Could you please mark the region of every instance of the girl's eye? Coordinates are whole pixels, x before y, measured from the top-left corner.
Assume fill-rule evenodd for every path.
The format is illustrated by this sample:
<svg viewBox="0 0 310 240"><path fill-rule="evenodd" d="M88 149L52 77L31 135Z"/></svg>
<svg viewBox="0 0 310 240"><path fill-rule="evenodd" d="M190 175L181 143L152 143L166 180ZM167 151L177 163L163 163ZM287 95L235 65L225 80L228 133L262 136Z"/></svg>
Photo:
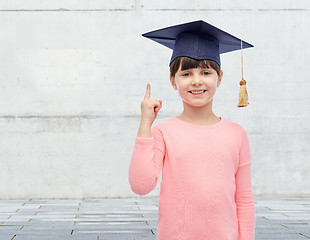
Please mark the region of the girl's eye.
<svg viewBox="0 0 310 240"><path fill-rule="evenodd" d="M209 75L211 73L207 72L203 72L203 75Z"/></svg>
<svg viewBox="0 0 310 240"><path fill-rule="evenodd" d="M185 73L182 75L186 77L189 76L191 75L188 73Z"/></svg>

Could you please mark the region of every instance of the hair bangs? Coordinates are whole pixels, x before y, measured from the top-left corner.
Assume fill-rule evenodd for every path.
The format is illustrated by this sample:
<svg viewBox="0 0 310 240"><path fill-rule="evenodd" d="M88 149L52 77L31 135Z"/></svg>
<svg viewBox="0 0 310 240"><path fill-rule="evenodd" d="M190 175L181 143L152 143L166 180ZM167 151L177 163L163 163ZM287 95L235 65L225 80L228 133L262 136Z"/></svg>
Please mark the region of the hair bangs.
<svg viewBox="0 0 310 240"><path fill-rule="evenodd" d="M171 63L170 68L170 74L173 78L181 66L181 70L185 70L193 68L199 68L197 67L204 68L213 68L217 73L220 77L220 71L221 71L219 66L215 61L209 60L197 60L187 57L178 57Z"/></svg>

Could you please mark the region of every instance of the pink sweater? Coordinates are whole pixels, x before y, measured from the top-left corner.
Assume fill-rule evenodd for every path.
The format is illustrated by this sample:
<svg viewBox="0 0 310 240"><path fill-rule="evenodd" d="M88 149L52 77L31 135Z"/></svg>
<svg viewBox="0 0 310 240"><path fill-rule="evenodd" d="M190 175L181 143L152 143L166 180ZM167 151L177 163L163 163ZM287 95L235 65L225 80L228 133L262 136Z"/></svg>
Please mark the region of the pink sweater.
<svg viewBox="0 0 310 240"><path fill-rule="evenodd" d="M162 171L162 179L159 200L159 210L157 236L158 240L254 240L255 216L254 201L251 183L251 156L249 143L247 135L243 128L239 125L222 118L217 124L202 126L189 123L174 117L152 127L152 138L136 137L129 170L129 183L134 193L144 195L152 192Z"/></svg>

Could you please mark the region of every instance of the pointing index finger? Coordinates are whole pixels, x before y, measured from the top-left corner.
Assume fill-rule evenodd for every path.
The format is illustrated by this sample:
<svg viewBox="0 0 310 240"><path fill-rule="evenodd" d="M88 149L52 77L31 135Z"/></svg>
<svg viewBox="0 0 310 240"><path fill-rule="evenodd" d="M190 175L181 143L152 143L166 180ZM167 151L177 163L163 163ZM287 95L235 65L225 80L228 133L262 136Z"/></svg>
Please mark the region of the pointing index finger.
<svg viewBox="0 0 310 240"><path fill-rule="evenodd" d="M147 84L146 92L145 95L144 99L149 99L150 97L150 84Z"/></svg>

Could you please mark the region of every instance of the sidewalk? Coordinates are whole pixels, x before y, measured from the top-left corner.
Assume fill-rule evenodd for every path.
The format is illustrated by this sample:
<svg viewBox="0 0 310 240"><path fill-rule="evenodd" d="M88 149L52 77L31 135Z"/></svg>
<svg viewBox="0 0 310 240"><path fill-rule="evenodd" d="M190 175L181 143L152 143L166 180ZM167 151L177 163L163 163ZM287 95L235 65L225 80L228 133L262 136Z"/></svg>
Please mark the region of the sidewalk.
<svg viewBox="0 0 310 240"><path fill-rule="evenodd" d="M0 240L43 240L47 239L60 240L142 240L156 240L156 234L158 199L146 198L133 198L131 199L96 199L74 200L0 200ZM277 239L286 240L290 239L295 240L301 239L302 240L310 239L310 198L255 198L256 214L256 239L272 240Z"/></svg>

